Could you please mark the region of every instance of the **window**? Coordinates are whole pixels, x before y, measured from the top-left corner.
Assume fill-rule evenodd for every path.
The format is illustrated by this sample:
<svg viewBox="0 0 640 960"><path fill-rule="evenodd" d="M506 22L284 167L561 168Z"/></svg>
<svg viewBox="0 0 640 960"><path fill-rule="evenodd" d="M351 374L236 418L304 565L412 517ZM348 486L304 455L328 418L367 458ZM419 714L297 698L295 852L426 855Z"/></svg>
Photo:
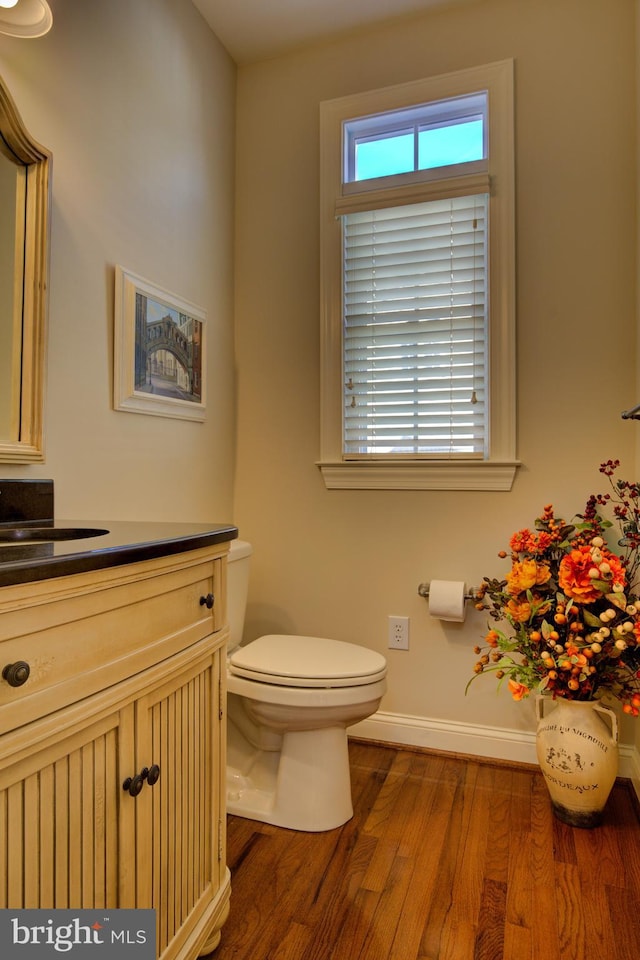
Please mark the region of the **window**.
<svg viewBox="0 0 640 960"><path fill-rule="evenodd" d="M515 471L514 226L512 63L503 63L326 103L321 106L322 302L322 473L328 487L471 489L510 489Z"/></svg>
<svg viewBox="0 0 640 960"><path fill-rule="evenodd" d="M423 170L433 169L458 163L482 160L486 157L486 133L487 93L481 92L474 95L451 98L401 110L393 110L344 122L344 183Z"/></svg>

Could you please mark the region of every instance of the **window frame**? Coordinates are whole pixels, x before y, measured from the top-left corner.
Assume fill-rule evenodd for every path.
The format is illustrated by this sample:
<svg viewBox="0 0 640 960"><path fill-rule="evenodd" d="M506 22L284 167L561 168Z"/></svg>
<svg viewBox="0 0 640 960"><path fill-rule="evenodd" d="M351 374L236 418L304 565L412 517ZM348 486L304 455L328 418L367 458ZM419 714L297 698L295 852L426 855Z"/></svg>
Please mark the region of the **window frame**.
<svg viewBox="0 0 640 960"><path fill-rule="evenodd" d="M318 465L328 489L421 489L510 490L519 463L516 458L515 275L515 208L513 60L504 61L324 102L320 106L320 213L321 425L321 453ZM488 455L484 460L435 456L397 459L389 455L359 460L343 453L342 250L341 211L361 202L363 210L392 191L399 203L420 202L445 195L461 195L477 187L478 177L490 183L488 256L489 260L489 424ZM357 118L472 94L485 89L488 95L488 160L419 171L413 174L343 183L345 148L343 140L344 124Z"/></svg>

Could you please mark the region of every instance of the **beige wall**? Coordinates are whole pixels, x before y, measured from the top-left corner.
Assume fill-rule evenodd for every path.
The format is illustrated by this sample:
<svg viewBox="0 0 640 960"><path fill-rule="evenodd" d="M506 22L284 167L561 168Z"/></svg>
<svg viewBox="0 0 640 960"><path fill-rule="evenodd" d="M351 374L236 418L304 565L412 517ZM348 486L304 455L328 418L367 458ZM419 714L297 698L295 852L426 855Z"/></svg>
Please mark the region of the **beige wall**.
<svg viewBox="0 0 640 960"><path fill-rule="evenodd" d="M238 82L236 329L238 371L238 456L235 521L255 547L247 631L249 639L265 631L297 631L351 640L386 653L388 614L411 617L411 650L389 652L389 689L382 710L438 720L532 730L533 703L516 704L489 679L480 680L465 698L464 690L474 659L472 648L484 630L484 617L471 610L463 627L429 619L427 604L415 593L419 582L441 577L478 583L483 575L502 576L508 568L496 556L514 530L530 525L549 501L568 517L581 510L588 494L603 487L597 467L602 460L618 456L633 478L637 425L622 421L619 414L640 399L635 386L635 6L633 0L488 0L351 35L288 56L240 68ZM519 472L511 493L326 491L315 463L319 454L318 104L323 100L505 58L515 58L516 93Z"/></svg>
<svg viewBox="0 0 640 960"><path fill-rule="evenodd" d="M0 37L0 72L11 91L30 133L53 152L52 244L45 464L31 467L0 466L0 476L54 477L58 515L62 517L232 520L234 433L232 271L235 66L191 3L180 0L110 0L106 3L83 0L51 0L55 26L46 37L33 41ZM208 413L206 424L116 412L111 405L114 264L118 264L207 309L209 338Z"/></svg>

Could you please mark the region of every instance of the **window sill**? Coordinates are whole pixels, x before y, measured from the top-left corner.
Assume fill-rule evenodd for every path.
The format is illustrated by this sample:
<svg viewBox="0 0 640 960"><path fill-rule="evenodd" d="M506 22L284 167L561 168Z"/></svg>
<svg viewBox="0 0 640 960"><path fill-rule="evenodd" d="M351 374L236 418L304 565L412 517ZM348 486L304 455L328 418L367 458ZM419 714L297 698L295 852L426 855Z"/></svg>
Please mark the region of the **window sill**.
<svg viewBox="0 0 640 960"><path fill-rule="evenodd" d="M325 461L318 463L327 489L412 490L448 490L510 491L519 461L496 462L460 460L456 461L337 461L333 462Z"/></svg>

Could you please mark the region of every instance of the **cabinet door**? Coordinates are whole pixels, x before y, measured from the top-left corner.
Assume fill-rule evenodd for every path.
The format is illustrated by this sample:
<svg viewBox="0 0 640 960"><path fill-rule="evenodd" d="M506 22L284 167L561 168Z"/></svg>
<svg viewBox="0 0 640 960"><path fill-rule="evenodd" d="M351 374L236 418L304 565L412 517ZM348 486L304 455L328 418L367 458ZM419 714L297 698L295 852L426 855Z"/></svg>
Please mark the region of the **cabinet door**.
<svg viewBox="0 0 640 960"><path fill-rule="evenodd" d="M30 748L8 754L5 748L11 737L0 738L0 826L0 908L116 908L120 905L120 852L123 847L123 831L118 812L122 795L120 767L133 767L133 705L94 721L65 736L40 740L35 737Z"/></svg>
<svg viewBox="0 0 640 960"><path fill-rule="evenodd" d="M136 854L137 867L135 905L139 908L155 908L157 912L157 953L168 958L180 955L186 944L194 945L202 941L211 919L213 906L225 873L220 785L225 759L221 720L220 652L210 648L207 653L141 696L135 704L136 747L136 769L143 770L159 766L159 777L152 787L147 782L138 796L130 799L135 808ZM192 955L191 946L187 946L185 955Z"/></svg>

